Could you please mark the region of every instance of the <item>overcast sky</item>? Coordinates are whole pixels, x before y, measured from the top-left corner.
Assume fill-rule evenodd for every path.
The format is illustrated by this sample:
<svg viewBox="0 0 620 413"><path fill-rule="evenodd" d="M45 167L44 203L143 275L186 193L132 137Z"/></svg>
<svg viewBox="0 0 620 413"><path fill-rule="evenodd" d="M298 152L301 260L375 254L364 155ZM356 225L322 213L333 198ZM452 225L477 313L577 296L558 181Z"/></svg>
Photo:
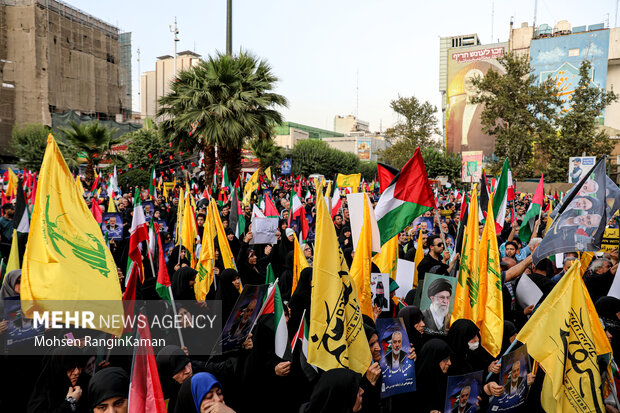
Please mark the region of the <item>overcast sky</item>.
<svg viewBox="0 0 620 413"><path fill-rule="evenodd" d="M440 108L439 79L439 36L477 33L483 44L508 40L509 24L512 15L516 27L526 20L531 25L534 18L534 0L495 0L492 20L492 1L418 0L261 0L233 0L233 50L245 49L268 61L279 80L276 90L288 99L289 107L282 110L286 120L332 130L334 115L359 114L360 119L370 122L371 130L386 129L397 120L388 103L398 96L415 96ZM193 50L204 56L225 50L226 0L154 0L148 1L126 0L66 0L69 4L132 33L133 109L140 111L137 49L141 54L140 71L154 70L156 57L173 53L173 36L169 29L176 15L180 33L178 51ZM568 20L574 27L609 21L611 28L615 25L616 5L615 0L539 0L537 22L553 25L560 20ZM359 77L359 107L357 102Z"/></svg>

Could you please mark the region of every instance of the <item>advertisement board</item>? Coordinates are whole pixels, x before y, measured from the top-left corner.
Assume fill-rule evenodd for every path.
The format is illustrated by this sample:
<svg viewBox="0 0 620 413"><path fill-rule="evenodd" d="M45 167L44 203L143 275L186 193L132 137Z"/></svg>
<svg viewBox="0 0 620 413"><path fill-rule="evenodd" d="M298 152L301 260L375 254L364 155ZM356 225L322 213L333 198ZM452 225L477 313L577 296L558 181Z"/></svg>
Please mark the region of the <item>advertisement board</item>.
<svg viewBox="0 0 620 413"><path fill-rule="evenodd" d="M482 171L482 167L483 151L466 151L462 153L462 182L476 182L480 181Z"/></svg>
<svg viewBox="0 0 620 413"><path fill-rule="evenodd" d="M370 160L371 152L371 140L366 138L358 138L356 141L356 145L357 155L360 160Z"/></svg>
<svg viewBox="0 0 620 413"><path fill-rule="evenodd" d="M596 162L596 157L592 156L584 156L580 157L569 157L568 178L568 183L578 183L582 178L588 174Z"/></svg>
<svg viewBox="0 0 620 413"><path fill-rule="evenodd" d="M496 60L507 52L508 43L498 43L492 45L488 45L456 48L448 50L448 78L446 122L446 150L453 153L459 153L463 151L482 151L486 156L490 156L494 149L494 139L482 131L481 116L483 105L470 103L470 99L476 95L476 88L472 86L471 80L477 77L484 77L490 69L504 73L503 69Z"/></svg>

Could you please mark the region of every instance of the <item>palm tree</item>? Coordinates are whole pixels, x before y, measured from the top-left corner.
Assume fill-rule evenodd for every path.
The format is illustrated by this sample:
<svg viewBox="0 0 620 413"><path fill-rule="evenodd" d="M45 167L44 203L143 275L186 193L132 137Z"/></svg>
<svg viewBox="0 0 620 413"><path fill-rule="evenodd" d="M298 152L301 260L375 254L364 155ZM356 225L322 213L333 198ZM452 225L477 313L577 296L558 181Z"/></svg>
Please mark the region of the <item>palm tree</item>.
<svg viewBox="0 0 620 413"><path fill-rule="evenodd" d="M67 145L70 152L70 156L77 164L77 158L86 158L86 183L91 186L94 181L95 171L94 172L95 163L106 160L111 160L115 162L122 161L122 157L111 152L112 146L122 143L122 139L113 137L117 130L115 129L109 129L97 122L81 123L70 122L70 128L61 128L60 130L64 135L65 144Z"/></svg>
<svg viewBox="0 0 620 413"><path fill-rule="evenodd" d="M200 146L205 153L206 179L210 179L215 169L215 150L216 146L220 168L227 163L231 181L235 180L241 168L241 150L244 144L253 138L270 139L273 126L282 122L282 117L275 107L286 106L287 102L283 96L272 92L275 83L278 79L273 75L270 67L267 63L246 52L233 56L218 54L186 71L180 72L177 79L171 85L171 92L159 100L160 108L157 115L162 119L161 128L168 135L176 148L182 150L194 150Z"/></svg>
<svg viewBox="0 0 620 413"><path fill-rule="evenodd" d="M256 138L249 141L249 148L252 150L259 161L261 169L265 170L265 168L278 166L284 157L284 151L282 147L277 146L272 138L264 139Z"/></svg>

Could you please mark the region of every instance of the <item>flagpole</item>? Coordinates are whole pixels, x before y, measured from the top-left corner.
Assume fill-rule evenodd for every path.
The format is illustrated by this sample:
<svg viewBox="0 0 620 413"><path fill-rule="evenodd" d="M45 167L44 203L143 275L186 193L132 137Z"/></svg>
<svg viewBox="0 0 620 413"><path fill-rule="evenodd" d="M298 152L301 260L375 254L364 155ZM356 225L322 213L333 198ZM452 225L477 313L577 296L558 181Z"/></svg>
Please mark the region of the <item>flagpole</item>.
<svg viewBox="0 0 620 413"><path fill-rule="evenodd" d="M502 355L499 359L500 359L498 365L501 366L501 358L510 352L515 345L519 341L515 339L507 349ZM487 376L486 380L488 381L492 375L493 373L494 372L490 372Z"/></svg>
<svg viewBox="0 0 620 413"><path fill-rule="evenodd" d="M171 303L175 320L176 320L177 316L177 312L174 298L171 286L171 284L168 288L169 294L171 299ZM181 346L181 347L185 347L184 342L182 335L181 328L177 326L177 329Z"/></svg>

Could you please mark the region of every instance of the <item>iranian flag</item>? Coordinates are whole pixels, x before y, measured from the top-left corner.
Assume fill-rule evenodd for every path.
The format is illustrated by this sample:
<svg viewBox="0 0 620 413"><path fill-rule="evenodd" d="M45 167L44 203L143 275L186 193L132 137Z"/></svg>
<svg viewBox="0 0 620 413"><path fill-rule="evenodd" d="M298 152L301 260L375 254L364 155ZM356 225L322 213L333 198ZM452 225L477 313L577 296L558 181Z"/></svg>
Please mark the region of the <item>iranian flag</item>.
<svg viewBox="0 0 620 413"><path fill-rule="evenodd" d="M336 187L334 193L334 195L332 199L332 210L331 214L332 218L333 219L340 209L341 207L341 195L339 191L338 187Z"/></svg>
<svg viewBox="0 0 620 413"><path fill-rule="evenodd" d="M148 225L145 218L140 196L139 189L135 188L133 216L130 232L130 240L128 252L128 255L131 260L142 269L142 257L140 249L140 242L149 240L149 234ZM141 276L143 277L143 271L141 271Z"/></svg>
<svg viewBox="0 0 620 413"><path fill-rule="evenodd" d="M158 252L158 270L155 290L162 299L170 301L171 299L171 283L167 269L164 252L159 231L158 225L155 224L157 242Z"/></svg>
<svg viewBox="0 0 620 413"><path fill-rule="evenodd" d="M275 344L275 352L278 357L285 359L290 360L291 350L288 340L288 332L284 314L282 301L277 282L274 282L269 291L267 300L265 302L261 314L274 314Z"/></svg>
<svg viewBox="0 0 620 413"><path fill-rule="evenodd" d="M544 199L544 173L541 177L533 198L531 203L523 219L521 227L520 226L519 237L523 243L528 243L532 235L536 221L541 214L541 210Z"/></svg>
<svg viewBox="0 0 620 413"><path fill-rule="evenodd" d="M156 192L157 179L154 164L151 168L151 170L150 174L151 178L149 181L149 193L153 199L157 198L157 190Z"/></svg>
<svg viewBox="0 0 620 413"><path fill-rule="evenodd" d="M300 212L302 210L303 206L300 199L298 195L295 191L292 191L291 196L291 203L290 210L291 208L290 215L294 218L296 218Z"/></svg>
<svg viewBox="0 0 620 413"><path fill-rule="evenodd" d="M504 226L507 206L507 203L515 199L514 190L514 185L508 159L506 158L497 184L493 200L493 211L496 223L496 230L498 233L502 231Z"/></svg>
<svg viewBox="0 0 620 413"><path fill-rule="evenodd" d="M401 171L397 174L381 196L375 210L382 245L395 236L416 218L425 212L432 210L435 204L433 194L427 175L420 149L416 148L414 155L404 166Z"/></svg>
<svg viewBox="0 0 620 413"><path fill-rule="evenodd" d="M227 167L226 163L222 169L222 173L221 188L230 188L230 183L228 175Z"/></svg>

